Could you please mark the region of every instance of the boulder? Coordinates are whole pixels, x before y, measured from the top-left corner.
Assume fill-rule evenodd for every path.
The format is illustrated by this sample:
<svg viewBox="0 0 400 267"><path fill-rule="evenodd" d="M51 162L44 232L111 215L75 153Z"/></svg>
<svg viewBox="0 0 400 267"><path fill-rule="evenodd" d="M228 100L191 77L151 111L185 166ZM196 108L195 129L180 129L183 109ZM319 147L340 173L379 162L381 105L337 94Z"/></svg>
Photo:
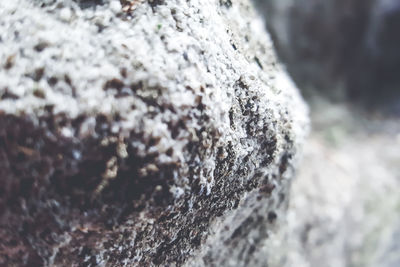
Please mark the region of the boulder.
<svg viewBox="0 0 400 267"><path fill-rule="evenodd" d="M284 224L290 184L308 127L307 109L295 87L277 62L273 47L262 21L249 1L183 0L123 1L17 0L0 2L0 167L0 265L17 266L267 266L277 254L270 242L279 243L283 239L273 237Z"/></svg>

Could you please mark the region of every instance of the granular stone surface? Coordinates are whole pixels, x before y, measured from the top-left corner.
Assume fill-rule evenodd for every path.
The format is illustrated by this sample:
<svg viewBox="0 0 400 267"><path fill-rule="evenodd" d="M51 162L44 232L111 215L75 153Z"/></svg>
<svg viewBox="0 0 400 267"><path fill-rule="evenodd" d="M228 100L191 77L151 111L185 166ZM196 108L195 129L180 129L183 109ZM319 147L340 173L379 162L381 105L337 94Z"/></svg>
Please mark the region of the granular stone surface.
<svg viewBox="0 0 400 267"><path fill-rule="evenodd" d="M180 0L126 1L17 0L0 2L0 184L0 265L15 266L192 266L266 266L275 253L271 246L273 233L283 224L290 183L308 126L307 110L295 87L278 64L268 35L249 1Z"/></svg>

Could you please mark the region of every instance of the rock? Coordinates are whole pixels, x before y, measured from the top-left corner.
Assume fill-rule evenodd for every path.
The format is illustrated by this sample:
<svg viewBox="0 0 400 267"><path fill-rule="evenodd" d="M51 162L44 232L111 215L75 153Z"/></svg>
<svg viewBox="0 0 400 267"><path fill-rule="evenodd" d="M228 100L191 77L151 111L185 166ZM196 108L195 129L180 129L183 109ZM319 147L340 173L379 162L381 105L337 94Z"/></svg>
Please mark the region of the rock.
<svg viewBox="0 0 400 267"><path fill-rule="evenodd" d="M300 164L297 176L291 186L291 195L288 213L288 243L284 248L287 258L282 267L296 266L301 267L323 266L330 267L344 267L348 266L359 267L400 267L400 164L400 118L392 118L374 117L365 112L355 111L355 107L344 104L332 104L325 99L320 100L310 104L313 129L307 142L304 147L304 155L302 164Z"/></svg>
<svg viewBox="0 0 400 267"><path fill-rule="evenodd" d="M0 100L0 265L15 266L149 266L185 265L264 266L276 256L270 242L279 243L281 238L272 238L284 223L290 183L307 129L307 110L296 89L277 62L269 37L249 1L179 0L121 1L121 12L115 2L103 1L20 0L16 1L0 1Z"/></svg>
<svg viewBox="0 0 400 267"><path fill-rule="evenodd" d="M356 100L363 99L375 103L379 100L394 102L399 107L400 92L399 88L400 54L399 50L400 40L398 33L398 29L400 25L400 6L398 0L343 0L339 1L313 0L296 1L292 0L269 0L265 1L257 0L266 19L268 28L270 30L280 56L295 80L303 89L314 88L336 98L341 98L346 95Z"/></svg>

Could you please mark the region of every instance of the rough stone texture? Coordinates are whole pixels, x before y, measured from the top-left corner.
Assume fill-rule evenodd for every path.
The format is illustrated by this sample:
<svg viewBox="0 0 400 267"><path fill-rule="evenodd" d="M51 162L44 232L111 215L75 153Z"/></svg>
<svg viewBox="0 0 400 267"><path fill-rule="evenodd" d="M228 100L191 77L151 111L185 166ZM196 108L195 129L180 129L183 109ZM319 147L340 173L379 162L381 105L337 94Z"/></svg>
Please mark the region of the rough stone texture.
<svg viewBox="0 0 400 267"><path fill-rule="evenodd" d="M352 105L330 103L326 99L316 98L311 101L311 113L313 128L304 150L304 157L299 169L298 176L292 184L288 218L288 246L281 246L287 257L286 263L279 266L311 267L315 266L338 267L400 267L400 123L400 118L389 118L355 109Z"/></svg>
<svg viewBox="0 0 400 267"><path fill-rule="evenodd" d="M0 184L0 265L15 266L184 266L266 266L275 254L272 242L279 245L280 239L269 239L284 218L290 182L307 127L307 110L296 89L280 68L262 22L248 1L184 0L120 1L84 1L20 0L0 2Z"/></svg>
<svg viewBox="0 0 400 267"><path fill-rule="evenodd" d="M399 113L400 83L399 75L400 69L400 38L398 32L400 25L400 2L396 0L256 0L260 6L266 18L268 27L276 44L280 56L287 66L294 79L305 91L311 87L325 92L337 98L342 98L346 93L356 100L361 99L376 103L379 98L387 105L392 104L394 109ZM396 100L392 99L396 96Z"/></svg>

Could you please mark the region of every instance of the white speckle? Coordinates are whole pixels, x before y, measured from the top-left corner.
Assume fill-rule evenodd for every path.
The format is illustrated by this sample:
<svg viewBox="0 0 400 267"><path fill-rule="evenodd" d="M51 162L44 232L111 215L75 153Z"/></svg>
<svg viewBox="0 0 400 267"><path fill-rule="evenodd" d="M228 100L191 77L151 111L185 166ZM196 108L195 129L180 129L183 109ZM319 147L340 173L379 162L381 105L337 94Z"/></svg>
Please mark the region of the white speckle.
<svg viewBox="0 0 400 267"><path fill-rule="evenodd" d="M82 123L79 134L81 137L85 137L90 136L95 133L95 128L96 122L95 118L91 117L87 119Z"/></svg>
<svg viewBox="0 0 400 267"><path fill-rule="evenodd" d="M125 143L121 142L119 143L118 144L117 149L117 153L120 158L127 158L128 156L127 147Z"/></svg>
<svg viewBox="0 0 400 267"><path fill-rule="evenodd" d="M64 127L63 129L62 127L61 133L62 135L68 138L74 137L73 136L73 132L70 128L66 127Z"/></svg>
<svg viewBox="0 0 400 267"><path fill-rule="evenodd" d="M184 194L184 190L180 187L173 186L172 188L171 186L170 192L173 194L175 198L179 198L180 197Z"/></svg>
<svg viewBox="0 0 400 267"><path fill-rule="evenodd" d="M115 13L120 13L122 9L120 2L121 1L111 1L110 5L110 9Z"/></svg>
<svg viewBox="0 0 400 267"><path fill-rule="evenodd" d="M81 152L77 150L73 150L73 157L78 160L81 159Z"/></svg>
<svg viewBox="0 0 400 267"><path fill-rule="evenodd" d="M69 8L63 8L60 12L59 16L61 17L59 18L65 22L69 22L71 20L72 14L71 9Z"/></svg>

